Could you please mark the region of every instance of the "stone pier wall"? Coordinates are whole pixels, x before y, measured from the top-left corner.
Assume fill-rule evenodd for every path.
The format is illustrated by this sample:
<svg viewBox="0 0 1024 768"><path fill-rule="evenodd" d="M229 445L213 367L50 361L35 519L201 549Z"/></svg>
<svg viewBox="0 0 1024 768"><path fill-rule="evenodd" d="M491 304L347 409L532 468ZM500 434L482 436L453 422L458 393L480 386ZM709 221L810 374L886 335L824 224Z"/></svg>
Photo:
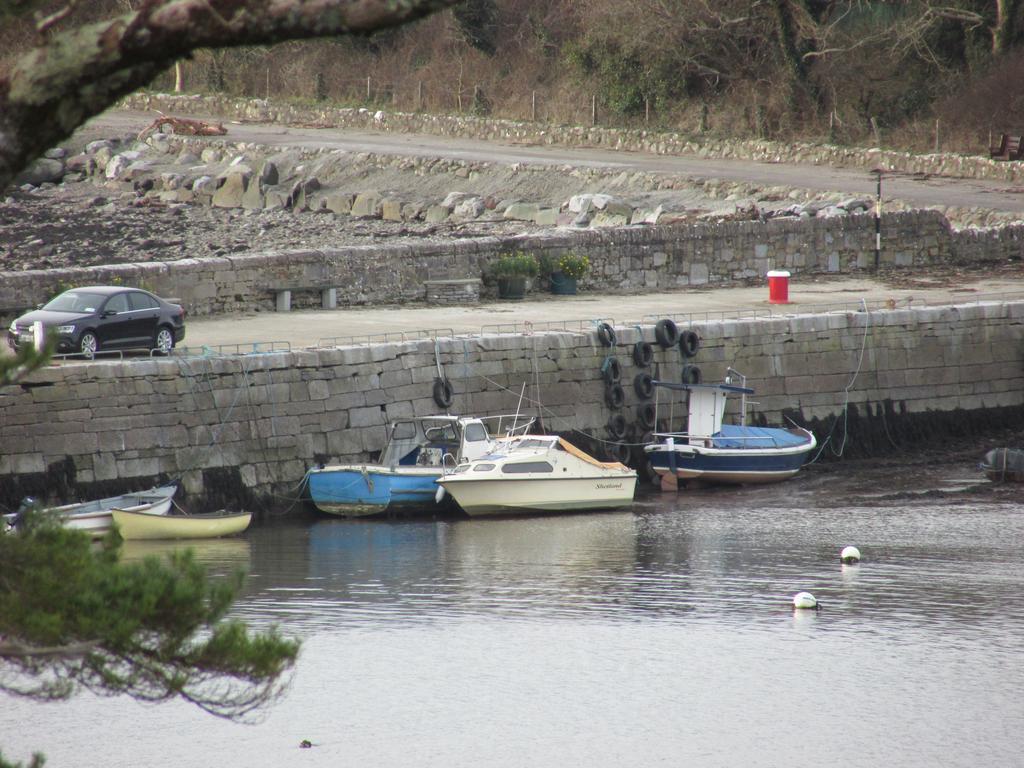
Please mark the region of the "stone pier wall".
<svg viewBox="0 0 1024 768"><path fill-rule="evenodd" d="M707 285L721 286L761 278L769 269L788 269L795 274L852 273L874 267L874 217L865 215L826 219L704 223L694 225L629 228L387 246L361 246L319 251L309 250L70 269L0 273L0 317L8 320L68 287L109 283L139 286L181 300L191 316L275 308L275 289L291 289L293 307L319 307L322 288L336 288L339 306L424 301L427 281L480 278L487 263L504 251L516 249L557 256L574 249L590 255L591 271L581 282L581 289L626 294ZM921 211L885 215L881 259L882 267L930 267L952 263L989 263L1021 258L1024 251L1024 227L1008 227L998 230L954 232L940 213ZM483 286L484 296L493 295L494 287Z"/></svg>
<svg viewBox="0 0 1024 768"><path fill-rule="evenodd" d="M515 412L524 383L528 400L540 400L547 428L571 434L590 450L609 450L605 426L610 418L601 371L610 353L621 361L627 423L636 424L639 401L631 384L638 371L629 354L636 339L654 340L653 326L619 328L617 346L605 349L592 329L432 340L225 357L181 357L53 366L32 374L24 383L0 388L0 504L12 508L24 494L61 499L92 497L150 485L159 479L180 477L192 502L199 505L247 504L284 509L310 467L322 462L367 461L383 448L387 423L395 418L439 412L431 396L438 362L455 390L452 412L482 415ZM849 429L848 455L870 449L873 440L887 447L911 443L924 430L959 434L1020 421L1024 403L1024 301L931 308L711 322L693 326L704 342L695 359L706 381L720 381L730 365L747 375L757 394L752 419L776 424L784 416L814 427L820 438L837 440ZM656 376L677 381L684 361L678 348L655 349Z"/></svg>

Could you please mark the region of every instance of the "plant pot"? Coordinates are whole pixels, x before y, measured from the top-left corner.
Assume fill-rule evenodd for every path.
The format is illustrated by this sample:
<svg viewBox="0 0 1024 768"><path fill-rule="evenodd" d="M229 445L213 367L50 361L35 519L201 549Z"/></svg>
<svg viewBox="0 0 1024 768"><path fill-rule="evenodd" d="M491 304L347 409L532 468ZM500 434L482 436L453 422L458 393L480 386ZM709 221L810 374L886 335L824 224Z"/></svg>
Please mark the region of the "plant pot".
<svg viewBox="0 0 1024 768"><path fill-rule="evenodd" d="M577 279L560 272L555 272L550 275L550 288L552 294L561 295L573 295L577 294Z"/></svg>
<svg viewBox="0 0 1024 768"><path fill-rule="evenodd" d="M527 279L525 276L510 276L498 278L498 297L501 299L523 299L525 295Z"/></svg>

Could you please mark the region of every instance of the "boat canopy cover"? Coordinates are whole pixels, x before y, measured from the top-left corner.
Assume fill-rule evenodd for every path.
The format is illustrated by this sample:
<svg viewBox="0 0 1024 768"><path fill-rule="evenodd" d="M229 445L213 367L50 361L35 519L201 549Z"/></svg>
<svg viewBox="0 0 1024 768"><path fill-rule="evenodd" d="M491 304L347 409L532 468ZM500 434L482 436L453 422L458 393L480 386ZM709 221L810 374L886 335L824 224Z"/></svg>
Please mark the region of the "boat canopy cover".
<svg viewBox="0 0 1024 768"><path fill-rule="evenodd" d="M728 384L700 384L680 383L668 381L654 380L653 385L657 387L662 387L667 389L683 391L717 390L732 393L753 394L756 392L752 388L744 387Z"/></svg>
<svg viewBox="0 0 1024 768"><path fill-rule="evenodd" d="M714 448L757 448L776 447L781 448L798 446L807 442L807 436L796 434L784 429L733 425L723 424L719 432L714 435Z"/></svg>

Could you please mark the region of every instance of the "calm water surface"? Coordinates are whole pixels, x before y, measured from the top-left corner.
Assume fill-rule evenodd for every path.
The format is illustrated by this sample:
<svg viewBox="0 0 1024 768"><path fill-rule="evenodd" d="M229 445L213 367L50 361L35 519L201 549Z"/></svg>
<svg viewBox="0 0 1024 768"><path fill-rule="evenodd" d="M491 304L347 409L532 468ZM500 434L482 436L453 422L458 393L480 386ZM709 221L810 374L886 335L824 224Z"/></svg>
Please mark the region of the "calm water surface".
<svg viewBox="0 0 1024 768"><path fill-rule="evenodd" d="M252 529L244 539L197 543L196 552L216 571L242 565L252 574L235 614L256 626L276 624L305 642L288 694L256 726L224 722L179 702L157 706L81 695L67 703L39 705L3 697L0 745L6 758L23 759L42 749L50 766L674 766L1011 766L1024 764L1024 508L1012 493L990 494L960 487L979 481L971 468L925 464L888 472L870 467L810 471L786 484L765 488L643 495L632 510L614 513L498 520L366 522L313 518ZM825 606L820 613L792 612L789 600L799 590L811 590ZM859 566L841 567L837 553L846 544L857 544L866 558ZM166 551L166 545L127 548L127 558Z"/></svg>

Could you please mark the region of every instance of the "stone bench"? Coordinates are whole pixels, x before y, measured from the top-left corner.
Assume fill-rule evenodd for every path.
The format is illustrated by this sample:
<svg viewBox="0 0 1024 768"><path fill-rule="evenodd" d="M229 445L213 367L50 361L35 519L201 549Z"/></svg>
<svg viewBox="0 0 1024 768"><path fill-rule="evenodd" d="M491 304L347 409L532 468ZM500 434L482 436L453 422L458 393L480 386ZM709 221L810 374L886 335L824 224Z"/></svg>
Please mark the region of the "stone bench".
<svg viewBox="0 0 1024 768"><path fill-rule="evenodd" d="M480 300L481 286L482 282L480 278L469 278L465 279L445 279L424 281L426 302L430 304L449 305L458 305L477 304Z"/></svg>
<svg viewBox="0 0 1024 768"><path fill-rule="evenodd" d="M271 288L275 296L275 309L279 312L287 312L291 310L292 291L297 290L319 290L321 295L321 305L323 309L337 309L337 288L321 288L316 286L302 287L291 286L287 288Z"/></svg>

